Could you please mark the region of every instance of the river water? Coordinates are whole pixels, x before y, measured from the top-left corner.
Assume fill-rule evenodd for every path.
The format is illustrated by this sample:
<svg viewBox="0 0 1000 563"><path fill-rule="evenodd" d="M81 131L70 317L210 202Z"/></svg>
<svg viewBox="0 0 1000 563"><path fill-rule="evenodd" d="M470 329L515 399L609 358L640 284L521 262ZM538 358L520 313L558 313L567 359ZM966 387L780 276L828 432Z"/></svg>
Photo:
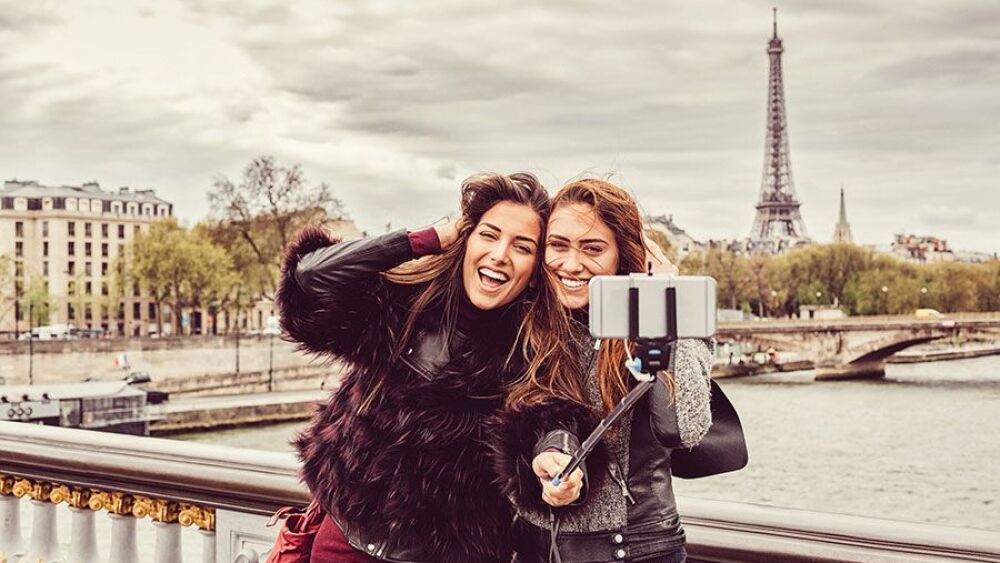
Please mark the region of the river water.
<svg viewBox="0 0 1000 563"><path fill-rule="evenodd" d="M688 496L1000 531L1000 356L965 360L888 366L885 380L864 382L813 382L811 372L772 374L722 381L722 385L741 415L748 441L750 464L740 472L691 481L675 480L677 494ZM174 436L179 439L266 450L290 450L289 440L303 422L243 429Z"/></svg>

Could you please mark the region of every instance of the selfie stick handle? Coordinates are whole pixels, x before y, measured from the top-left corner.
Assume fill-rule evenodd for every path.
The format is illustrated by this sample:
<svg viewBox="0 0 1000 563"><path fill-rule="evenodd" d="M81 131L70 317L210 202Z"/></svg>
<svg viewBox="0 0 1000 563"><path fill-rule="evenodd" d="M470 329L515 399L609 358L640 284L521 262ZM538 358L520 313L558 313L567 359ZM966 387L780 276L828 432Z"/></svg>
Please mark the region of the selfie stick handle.
<svg viewBox="0 0 1000 563"><path fill-rule="evenodd" d="M656 383L655 374L659 371L669 368L672 344L676 341L677 327L676 289L672 287L666 288L666 336L662 338L639 338L638 288L632 286L629 290L629 338L637 344L636 357L625 365L640 381L606 417L602 419L594 430L574 453L568 465L553 479L552 484L557 487L575 470L580 466L606 432L622 415L630 410L652 387Z"/></svg>

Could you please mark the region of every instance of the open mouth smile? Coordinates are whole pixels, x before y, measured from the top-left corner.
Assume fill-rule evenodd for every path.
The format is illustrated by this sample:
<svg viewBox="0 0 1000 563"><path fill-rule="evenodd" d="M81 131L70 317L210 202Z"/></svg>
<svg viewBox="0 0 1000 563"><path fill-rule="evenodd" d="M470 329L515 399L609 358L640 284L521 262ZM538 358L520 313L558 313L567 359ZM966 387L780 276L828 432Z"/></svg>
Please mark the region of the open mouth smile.
<svg viewBox="0 0 1000 563"><path fill-rule="evenodd" d="M570 290L577 290L583 287L587 286L589 279L579 279L574 277L570 277L559 275L558 278L563 287Z"/></svg>
<svg viewBox="0 0 1000 563"><path fill-rule="evenodd" d="M504 285L509 282L509 276L502 272L485 267L478 268L479 278L481 283L487 290L494 291L500 288Z"/></svg>

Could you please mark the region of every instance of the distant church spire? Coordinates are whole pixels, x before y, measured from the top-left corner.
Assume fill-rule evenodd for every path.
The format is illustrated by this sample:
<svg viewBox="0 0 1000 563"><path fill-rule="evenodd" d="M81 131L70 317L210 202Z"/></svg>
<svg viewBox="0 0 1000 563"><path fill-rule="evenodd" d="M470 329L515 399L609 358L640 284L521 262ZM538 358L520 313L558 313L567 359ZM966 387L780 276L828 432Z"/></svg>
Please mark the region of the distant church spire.
<svg viewBox="0 0 1000 563"><path fill-rule="evenodd" d="M853 238L851 232L850 226L847 220L844 190L843 186L841 186L840 195L840 200L839 219L834 231L833 242L836 243L844 243L853 244Z"/></svg>

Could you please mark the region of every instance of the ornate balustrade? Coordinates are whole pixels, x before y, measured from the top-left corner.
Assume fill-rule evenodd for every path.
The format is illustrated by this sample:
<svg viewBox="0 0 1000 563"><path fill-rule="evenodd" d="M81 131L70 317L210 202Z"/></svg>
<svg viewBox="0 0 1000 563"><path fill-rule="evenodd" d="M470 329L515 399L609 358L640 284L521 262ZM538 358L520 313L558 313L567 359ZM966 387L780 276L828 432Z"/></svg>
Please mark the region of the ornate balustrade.
<svg viewBox="0 0 1000 563"><path fill-rule="evenodd" d="M281 506L304 503L307 498L295 476L295 462L292 455L0 421L0 563L92 563L107 561L113 563L180 563L200 550L182 544L182 528L198 529L201 536L201 561L255 563L267 551L277 531L264 527L271 513ZM58 519L68 517L72 523L68 545L60 545ZM153 526L154 545L139 545L139 526ZM30 504L31 531L21 525L22 501ZM97 538L98 528L110 528L108 537Z"/></svg>
<svg viewBox="0 0 1000 563"><path fill-rule="evenodd" d="M269 548L277 530L265 528L268 517L277 507L307 502L307 496L295 477L296 465L292 455L0 421L0 563L104 563L178 563L200 559L204 563L257 563ZM692 561L717 562L758 561L781 562L880 562L985 561L1000 562L1000 533L907 523L681 497L679 503L687 533ZM68 548L57 539L58 519L67 517L72 521ZM30 530L20 524L21 502L30 505ZM181 541L199 535L181 530L199 530L201 550ZM140 542L142 527L153 528L149 542ZM98 529L108 529L108 537L98 537Z"/></svg>

